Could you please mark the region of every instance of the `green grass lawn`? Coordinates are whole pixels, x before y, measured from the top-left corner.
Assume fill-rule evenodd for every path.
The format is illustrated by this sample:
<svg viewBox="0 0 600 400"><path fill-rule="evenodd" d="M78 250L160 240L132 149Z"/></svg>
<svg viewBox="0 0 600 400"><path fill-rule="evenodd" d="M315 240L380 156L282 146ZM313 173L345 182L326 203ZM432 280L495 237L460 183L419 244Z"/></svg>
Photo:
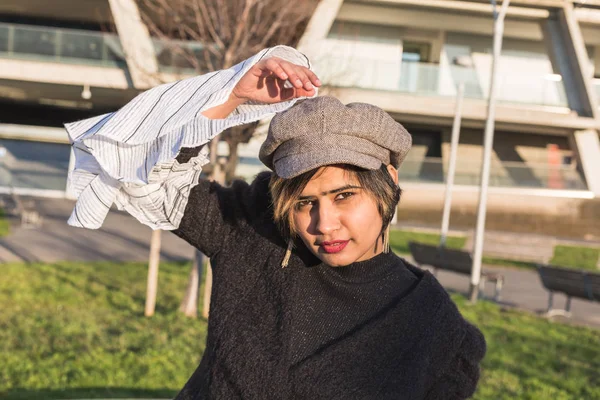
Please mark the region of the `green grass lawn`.
<svg viewBox="0 0 600 400"><path fill-rule="evenodd" d="M483 363L482 377L475 399L482 400L524 399L531 400L550 399L554 400L581 399L600 399L600 330L572 326L548 321L530 314L502 309L490 302L480 302L475 306L470 306L462 296L453 296L464 316L482 330L488 343L488 352Z"/></svg>
<svg viewBox="0 0 600 400"><path fill-rule="evenodd" d="M171 398L182 387L197 365L203 352L206 335L206 321L186 318L177 312L180 300L186 288L189 266L181 264L161 264L160 268L156 315L151 318L143 318L147 266L141 263L116 265L108 263L81 264L75 263L62 263L50 265L2 265L0 285L0 399L93 398L101 397L112 398L140 397L151 398Z"/></svg>
<svg viewBox="0 0 600 400"><path fill-rule="evenodd" d="M3 210L1 208L0 210L0 237L8 235L10 232L10 223L6 218Z"/></svg>
<svg viewBox="0 0 600 400"><path fill-rule="evenodd" d="M557 245L554 250L554 255L549 263L554 265L563 266L568 268L581 269L600 272L597 267L597 263L600 255L600 248ZM390 245L393 251L400 254L406 255L410 253L408 246L408 241L414 241L434 245L438 245L440 240L440 235L436 234L396 230L390 231ZM529 269L536 269L536 262L510 260L494 257L483 256L483 264L501 266ZM466 237L462 236L453 236L447 238L447 248L462 249L466 242Z"/></svg>
<svg viewBox="0 0 600 400"><path fill-rule="evenodd" d="M554 256L550 263L554 265L563 266L600 272L597 267L600 253L600 248L595 248L581 247L557 245L554 250Z"/></svg>
<svg viewBox="0 0 600 400"><path fill-rule="evenodd" d="M394 252L402 254L409 254L408 242L413 241L433 245L439 245L440 239L440 235L436 234L396 230L390 230L390 246ZM446 241L446 247L454 249L462 249L466 242L466 237L462 236L449 236Z"/></svg>
<svg viewBox="0 0 600 400"><path fill-rule="evenodd" d="M118 265L106 263L83 264L73 263L59 263L50 265L36 264L31 265L15 264L3 265L0 288L0 399L124 398L128 397L171 398L181 388L199 362L206 337L206 321L184 318L177 310L186 286L189 264L161 264L157 312L153 318L143 318L146 277L146 265L138 263ZM600 399L600 331L548 322L532 315L503 310L491 303L483 302L471 307L460 295L453 297L466 317L482 329L488 341L488 353L484 361L481 383L475 399L482 400L517 399Z"/></svg>

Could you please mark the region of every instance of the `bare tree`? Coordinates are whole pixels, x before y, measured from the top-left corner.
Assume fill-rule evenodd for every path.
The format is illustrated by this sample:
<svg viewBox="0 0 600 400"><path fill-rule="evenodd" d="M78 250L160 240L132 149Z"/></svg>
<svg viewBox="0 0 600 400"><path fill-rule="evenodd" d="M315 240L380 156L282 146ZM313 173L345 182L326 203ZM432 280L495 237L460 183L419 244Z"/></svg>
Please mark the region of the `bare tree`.
<svg viewBox="0 0 600 400"><path fill-rule="evenodd" d="M199 74L228 68L248 58L265 48L280 44L296 45L300 38L319 0L302 0L298 1L280 0L136 0L143 20L152 36L160 41L162 48L158 55L160 64L169 65L175 68L193 68ZM248 142L252 135L254 128L244 127L231 129L222 135L229 147L229 153L224 166L227 184L231 182L238 161L237 150L239 144ZM216 151L216 140L210 149Z"/></svg>
<svg viewBox="0 0 600 400"><path fill-rule="evenodd" d="M280 44L295 46L301 37L319 0L302 0L298 1L282 0L136 0L143 20L153 38L160 40L161 48L158 54L160 64L178 68L192 68L199 74L228 68L250 57L265 48ZM221 137L229 146L229 153L223 163L217 162L217 151L218 139L211 143L211 160L212 170L208 172L214 177L224 175L225 183L230 183L235 177L235 172L238 162L238 144L249 142L257 123L232 128L224 132ZM193 268L190 278L190 285L197 285L199 281L197 275L198 268ZM197 292L188 287L186 298L182 304L192 304L196 299L188 299L189 295Z"/></svg>

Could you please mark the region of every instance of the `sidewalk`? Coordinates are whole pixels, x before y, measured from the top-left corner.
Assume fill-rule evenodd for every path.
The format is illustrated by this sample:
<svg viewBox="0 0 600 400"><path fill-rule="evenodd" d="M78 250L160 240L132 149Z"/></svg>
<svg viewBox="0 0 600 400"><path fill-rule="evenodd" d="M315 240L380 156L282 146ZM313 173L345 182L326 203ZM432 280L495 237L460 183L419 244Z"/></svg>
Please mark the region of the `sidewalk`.
<svg viewBox="0 0 600 400"><path fill-rule="evenodd" d="M0 262L52 262L64 260L73 261L148 261L151 230L125 213L111 211L101 229L95 231L70 227L66 223L75 202L64 200L49 200L35 200L44 222L40 229L25 229L14 226L10 235L0 239ZM500 304L539 313L545 311L549 294L542 287L537 272L510 268L488 267L504 274L505 283ZM192 259L194 249L190 245L169 232L162 233L161 259L171 261ZM581 300L572 299L572 322L593 326L600 327L600 304ZM440 271L437 278L447 289L466 294L469 287L469 277L444 271ZM555 306L564 305L564 296L555 294ZM485 292L491 297L494 285L488 285Z"/></svg>
<svg viewBox="0 0 600 400"><path fill-rule="evenodd" d="M14 225L9 236L0 238L0 262L52 262L64 260L73 261L148 261L151 229L143 225L124 212L111 211L101 229L91 230L71 227L66 223L75 203L67 200L46 199L36 200L37 208L44 220L40 229L26 229ZM161 259L169 261L191 260L194 248L170 232L164 232L161 236Z"/></svg>
<svg viewBox="0 0 600 400"><path fill-rule="evenodd" d="M548 293L542 286L537 272L518 269L486 266L485 268L504 274L505 280L504 287L501 293L500 305L516 308L536 313L542 313L546 311L548 299ZM581 300L573 298L571 303L572 321L577 324L600 327L600 303ZM445 271L439 271L437 277L444 287L450 290L467 295L469 288L469 277ZM554 294L554 307L563 308L567 297L560 294ZM488 284L484 292L489 299L493 296L493 284ZM561 316L559 320L565 320Z"/></svg>

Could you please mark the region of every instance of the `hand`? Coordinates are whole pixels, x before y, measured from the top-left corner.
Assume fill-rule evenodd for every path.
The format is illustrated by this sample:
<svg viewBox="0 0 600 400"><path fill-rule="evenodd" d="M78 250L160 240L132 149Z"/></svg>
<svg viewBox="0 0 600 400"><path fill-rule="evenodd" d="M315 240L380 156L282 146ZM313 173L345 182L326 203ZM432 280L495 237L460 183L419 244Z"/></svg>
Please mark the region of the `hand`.
<svg viewBox="0 0 600 400"><path fill-rule="evenodd" d="M256 101L269 104L276 103L300 97L309 97L315 95L315 87L321 86L321 83L317 76L308 68L291 63L277 57L273 57L262 61L253 66L240 80L233 90L231 96L236 100L241 102L250 101ZM286 80L291 83L288 88L284 87Z"/></svg>

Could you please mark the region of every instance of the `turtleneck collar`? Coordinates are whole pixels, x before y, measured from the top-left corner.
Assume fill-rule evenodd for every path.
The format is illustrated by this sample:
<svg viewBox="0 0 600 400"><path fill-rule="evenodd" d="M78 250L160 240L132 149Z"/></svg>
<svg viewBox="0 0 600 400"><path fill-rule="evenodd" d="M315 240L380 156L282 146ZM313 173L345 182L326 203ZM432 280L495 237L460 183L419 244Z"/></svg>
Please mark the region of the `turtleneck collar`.
<svg viewBox="0 0 600 400"><path fill-rule="evenodd" d="M402 265L402 260L393 253L381 253L367 260L353 263L349 265L340 267L332 267L322 263L322 267L325 272L343 281L349 282L364 283L374 281L385 277L395 269Z"/></svg>

